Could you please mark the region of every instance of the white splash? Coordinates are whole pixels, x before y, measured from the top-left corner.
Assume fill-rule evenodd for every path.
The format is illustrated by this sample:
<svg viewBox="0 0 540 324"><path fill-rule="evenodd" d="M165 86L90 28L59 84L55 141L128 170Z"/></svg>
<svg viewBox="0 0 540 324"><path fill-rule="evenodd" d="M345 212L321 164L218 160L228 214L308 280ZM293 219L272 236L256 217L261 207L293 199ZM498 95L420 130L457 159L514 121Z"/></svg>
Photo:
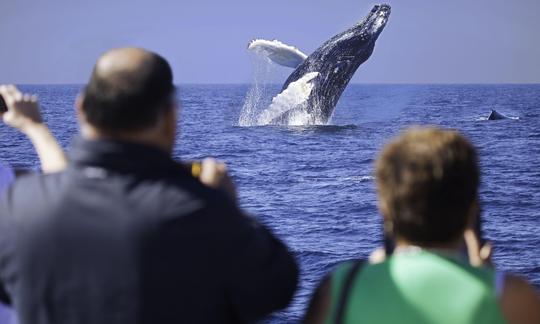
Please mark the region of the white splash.
<svg viewBox="0 0 540 324"><path fill-rule="evenodd" d="M257 119L257 125L269 125L274 119L290 111L293 113L288 118L288 125L303 125L310 124L311 116L306 111L307 100L308 100L314 85L312 82L319 74L318 72L311 72L306 74L298 80L289 84L287 88L278 95L273 98L269 107L261 113Z"/></svg>
<svg viewBox="0 0 540 324"><path fill-rule="evenodd" d="M256 39L249 43L248 48L252 53L256 54L254 77L253 83L247 94L238 122L239 126L258 126L270 124L285 113L287 119L280 122L293 126L319 124L318 118L307 112L307 102L315 85L311 81L318 76L318 72L308 73L298 80L292 83L283 91L277 95L270 101L271 96L267 82L273 69L279 65L295 68L308 57L296 48L275 40Z"/></svg>
<svg viewBox="0 0 540 324"><path fill-rule="evenodd" d="M342 179L348 181L363 182L372 181L375 179L374 176L352 176L350 177L346 177Z"/></svg>
<svg viewBox="0 0 540 324"><path fill-rule="evenodd" d="M286 67L295 68L303 62L308 56L302 52L297 48L283 43L277 40L254 39L248 45L248 50L252 51L259 55L266 57L275 63Z"/></svg>
<svg viewBox="0 0 540 324"><path fill-rule="evenodd" d="M274 94L269 94L267 82L272 72L272 65L268 63L266 59L263 61L260 57L255 57L254 64L253 82L247 93L240 115L238 122L239 126L252 126L256 124L256 120L261 111L267 107L270 101L270 97Z"/></svg>

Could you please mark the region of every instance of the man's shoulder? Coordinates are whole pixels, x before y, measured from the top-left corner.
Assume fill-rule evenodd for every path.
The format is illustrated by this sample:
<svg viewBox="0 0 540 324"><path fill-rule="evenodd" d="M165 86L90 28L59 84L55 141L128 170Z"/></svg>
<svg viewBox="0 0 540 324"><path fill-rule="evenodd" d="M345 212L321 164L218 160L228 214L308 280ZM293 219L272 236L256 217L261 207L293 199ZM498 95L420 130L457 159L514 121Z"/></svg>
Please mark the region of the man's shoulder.
<svg viewBox="0 0 540 324"><path fill-rule="evenodd" d="M153 222L169 221L191 215L200 215L212 216L237 213L238 209L232 200L223 192L204 185L195 178L181 174L166 174L152 175L147 177L130 174L111 173L102 181L95 181L86 194L102 196L104 192L109 192L115 196L116 209L122 205L127 205L129 210L142 217Z"/></svg>
<svg viewBox="0 0 540 324"><path fill-rule="evenodd" d="M16 178L16 179L8 190L8 193L15 196L21 196L19 195L28 196L35 195L39 193L44 191L58 189L61 184L63 179L65 179L65 173L63 170L62 172L46 174L36 173L28 173L20 176Z"/></svg>
<svg viewBox="0 0 540 324"><path fill-rule="evenodd" d="M50 197L51 195L60 191L62 181L65 176L63 172L49 174L28 173L18 177L0 196L0 211L5 215L20 211L25 211L33 209L40 208L44 201L44 197Z"/></svg>
<svg viewBox="0 0 540 324"><path fill-rule="evenodd" d="M131 215L133 220L137 219L159 223L192 215L204 216L213 218L222 217L239 213L237 207L225 193L205 186L195 179L174 176L168 177L141 177L131 174L115 173L87 176L79 170L70 169L52 174L29 174L17 179L4 195L0 199L0 213L19 219L29 219L30 215L52 216L62 215L68 212L78 214L83 212L96 213L113 212L117 215Z"/></svg>

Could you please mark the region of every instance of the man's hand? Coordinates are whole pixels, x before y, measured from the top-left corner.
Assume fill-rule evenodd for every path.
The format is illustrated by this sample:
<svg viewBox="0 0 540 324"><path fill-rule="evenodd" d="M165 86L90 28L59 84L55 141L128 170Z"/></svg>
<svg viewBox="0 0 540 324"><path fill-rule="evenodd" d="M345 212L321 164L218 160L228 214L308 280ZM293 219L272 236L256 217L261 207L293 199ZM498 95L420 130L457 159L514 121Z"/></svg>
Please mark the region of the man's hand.
<svg viewBox="0 0 540 324"><path fill-rule="evenodd" d="M7 112L0 114L0 118L8 125L19 130L27 136L33 144L37 152L42 165L42 169L44 173L48 173L57 172L63 170L67 164L67 160L63 151L42 119L36 96L21 93L15 86L11 85L6 86L2 85L0 88L0 93L6 103L7 108Z"/></svg>
<svg viewBox="0 0 540 324"><path fill-rule="evenodd" d="M32 129L43 124L43 123L36 95L22 94L14 85L2 85L0 88L0 94L3 97L7 107L7 112L3 113L1 117L6 124L21 131L26 134Z"/></svg>
<svg viewBox="0 0 540 324"><path fill-rule="evenodd" d="M368 259L370 264L375 264L384 262L387 258L386 252L384 248L385 247L379 247L377 248L371 252Z"/></svg>
<svg viewBox="0 0 540 324"><path fill-rule="evenodd" d="M492 247L490 243L485 243L482 247L480 244L480 240L477 235L473 229L467 228L464 233L463 240L466 246L469 258L470 264L476 267L486 265L492 265L491 259L492 251Z"/></svg>
<svg viewBox="0 0 540 324"><path fill-rule="evenodd" d="M202 183L208 186L213 188L222 190L226 192L235 202L237 198L236 188L234 184L228 174L227 169L224 163L219 162L212 158L206 158L202 161L201 168L201 173L199 179Z"/></svg>

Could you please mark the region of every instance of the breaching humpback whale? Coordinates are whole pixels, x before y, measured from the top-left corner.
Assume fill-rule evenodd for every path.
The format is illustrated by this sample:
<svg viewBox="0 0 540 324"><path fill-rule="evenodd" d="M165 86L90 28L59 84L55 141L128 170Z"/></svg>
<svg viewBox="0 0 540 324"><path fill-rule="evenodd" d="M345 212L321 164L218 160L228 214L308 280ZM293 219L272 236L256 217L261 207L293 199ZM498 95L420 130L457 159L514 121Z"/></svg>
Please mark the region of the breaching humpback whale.
<svg viewBox="0 0 540 324"><path fill-rule="evenodd" d="M279 94L272 101L269 107L258 117L257 124L289 124L300 119L302 124L326 124L331 117L335 107L343 91L359 66L371 56L377 39L387 23L391 10L389 5L383 4L374 6L367 16L349 29L334 36L323 44L308 57L296 48L282 43L276 40L272 41L258 39L250 42L247 48L261 54L266 55L269 59L280 65L296 68L285 82Z"/></svg>

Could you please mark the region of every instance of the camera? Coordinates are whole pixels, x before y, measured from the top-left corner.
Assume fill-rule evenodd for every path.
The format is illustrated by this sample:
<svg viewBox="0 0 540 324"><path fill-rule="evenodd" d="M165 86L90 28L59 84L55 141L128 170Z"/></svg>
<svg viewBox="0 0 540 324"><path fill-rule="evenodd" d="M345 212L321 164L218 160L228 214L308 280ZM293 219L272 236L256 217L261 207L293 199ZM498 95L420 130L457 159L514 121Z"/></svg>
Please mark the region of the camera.
<svg viewBox="0 0 540 324"><path fill-rule="evenodd" d="M1 94L0 96L0 113L8 112L7 111L7 106L4 99L3 98Z"/></svg>
<svg viewBox="0 0 540 324"><path fill-rule="evenodd" d="M193 177L198 178L200 177L202 170L202 165L201 161L191 161L190 163L189 161L190 167L190 172Z"/></svg>
<svg viewBox="0 0 540 324"><path fill-rule="evenodd" d="M189 161L182 161L180 164L181 167L195 178L199 178L201 174L202 170L202 162L200 161L191 161L187 160Z"/></svg>

